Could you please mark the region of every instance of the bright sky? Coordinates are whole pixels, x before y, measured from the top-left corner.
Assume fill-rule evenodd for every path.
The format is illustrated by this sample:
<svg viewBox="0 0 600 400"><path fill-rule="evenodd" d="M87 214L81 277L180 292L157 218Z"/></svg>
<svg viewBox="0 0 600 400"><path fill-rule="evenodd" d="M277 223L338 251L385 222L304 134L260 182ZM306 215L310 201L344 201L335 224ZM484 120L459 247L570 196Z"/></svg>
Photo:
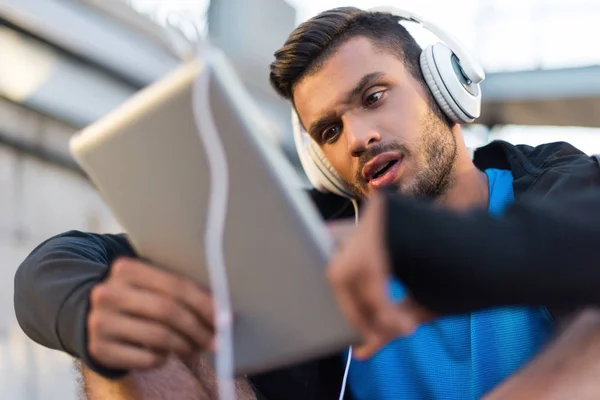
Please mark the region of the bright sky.
<svg viewBox="0 0 600 400"><path fill-rule="evenodd" d="M385 5L408 9L437 24L464 44L469 51L482 62L487 72L502 70L548 68L600 64L600 47L595 44L600 35L600 0L389 0L385 1L365 0L285 0L296 8L298 23L324 10L339 6L353 6L368 8L377 5ZM600 153L600 130L580 128L516 127L506 127L495 134L509 141L533 144L557 140L567 140L589 153ZM139 11L152 13L160 19L173 12L190 17L204 15L208 0L129 0ZM421 28L405 25L422 45L435 39Z"/></svg>
<svg viewBox="0 0 600 400"><path fill-rule="evenodd" d="M322 11L337 6L354 6L366 8L376 5L388 5L411 10L436 23L464 43L482 62L488 71L512 69L551 68L576 65L600 64L600 46L593 45L596 38L600 37L600 1L596 0L389 0L385 1L363 0L285 0L296 8L298 23ZM128 0L141 12L151 12L163 17L168 13L180 13L192 18L203 14L208 4L208 0ZM425 41L431 40L431 36L419 34L418 29L414 34Z"/></svg>
<svg viewBox="0 0 600 400"><path fill-rule="evenodd" d="M458 38L483 62L487 70L544 67L553 67L600 63L600 47L590 45L590 41L600 36L600 25L597 21L600 16L600 1L596 0L395 0L389 1L378 4L391 5L412 10L435 22ZM300 17L304 19L324 9L341 5L354 5L365 8L379 3L372 0L320 0L316 1L290 0L289 2L296 5L302 4Z"/></svg>

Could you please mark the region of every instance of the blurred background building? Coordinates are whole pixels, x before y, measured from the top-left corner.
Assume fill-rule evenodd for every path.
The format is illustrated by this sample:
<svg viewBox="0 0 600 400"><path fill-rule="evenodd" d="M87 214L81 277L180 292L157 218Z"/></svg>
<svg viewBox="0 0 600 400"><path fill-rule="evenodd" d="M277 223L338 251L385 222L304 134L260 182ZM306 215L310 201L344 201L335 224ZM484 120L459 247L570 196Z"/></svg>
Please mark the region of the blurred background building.
<svg viewBox="0 0 600 400"><path fill-rule="evenodd" d="M277 97L267 84L268 68L272 55L296 24L323 10L340 5L372 6L371 0L212 0L137 0L0 0L0 301L0 399L36 400L73 399L77 398L70 357L35 344L23 335L15 320L12 301L14 271L27 254L39 243L55 234L72 229L99 232L118 232L119 226L68 153L68 137L121 104L132 94L170 72L193 48L193 42L207 33L230 57L255 100L277 128L278 135L264 137L279 144L294 165L298 166L289 127L289 105ZM570 142L589 154L600 152L600 49L593 40L600 36L600 3L596 0L387 0L383 3L410 9L434 21L459 38L483 63L489 75L483 86L483 114L479 124L467 128L466 143L473 148L494 139L530 144L561 140ZM423 45L434 39L417 28L410 28Z"/></svg>

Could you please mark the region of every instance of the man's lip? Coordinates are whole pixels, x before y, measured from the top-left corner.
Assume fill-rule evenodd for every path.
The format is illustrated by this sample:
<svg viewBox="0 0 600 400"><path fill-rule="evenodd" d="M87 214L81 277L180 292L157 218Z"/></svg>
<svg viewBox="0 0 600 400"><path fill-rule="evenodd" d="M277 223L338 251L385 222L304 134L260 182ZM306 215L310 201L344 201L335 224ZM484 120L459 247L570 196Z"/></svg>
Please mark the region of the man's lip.
<svg viewBox="0 0 600 400"><path fill-rule="evenodd" d="M371 160L367 163L365 165L362 170L362 175L366 182L369 182L372 178L374 173L380 168L391 161L397 160L401 160L401 154L396 151L392 152L386 152L378 155Z"/></svg>
<svg viewBox="0 0 600 400"><path fill-rule="evenodd" d="M392 163L392 164L382 175L372 179L368 183L368 187L373 190L380 190L391 185L396 182L399 176L400 170L402 167L402 158Z"/></svg>

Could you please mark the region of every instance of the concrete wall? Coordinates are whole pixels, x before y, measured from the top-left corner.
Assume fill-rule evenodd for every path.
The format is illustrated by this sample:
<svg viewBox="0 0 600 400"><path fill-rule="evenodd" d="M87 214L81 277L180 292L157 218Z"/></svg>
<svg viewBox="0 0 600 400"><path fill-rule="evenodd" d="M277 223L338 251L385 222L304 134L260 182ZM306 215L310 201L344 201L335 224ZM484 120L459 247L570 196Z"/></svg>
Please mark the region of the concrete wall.
<svg viewBox="0 0 600 400"><path fill-rule="evenodd" d="M277 0L212 0L209 7L208 18L211 41L222 49L230 59L240 77L264 114L276 127L279 134L278 141L293 165L300 166L294 147L291 126L291 104L279 97L271 87L269 81L269 65L274 59L274 52L283 45L296 24L296 12L294 7L285 1Z"/></svg>
<svg viewBox="0 0 600 400"><path fill-rule="evenodd" d="M0 399L31 400L68 400L76 398L75 383L71 358L60 352L47 349L34 343L23 334L15 319L13 303L13 278L17 267L32 249L42 241L58 233L72 229L99 232L118 232L119 227L95 191L81 175L44 161L5 145L0 145L0 375ZM0 101L0 133L33 143L40 148L50 149L66 155L68 138L73 133L73 129L5 101Z"/></svg>

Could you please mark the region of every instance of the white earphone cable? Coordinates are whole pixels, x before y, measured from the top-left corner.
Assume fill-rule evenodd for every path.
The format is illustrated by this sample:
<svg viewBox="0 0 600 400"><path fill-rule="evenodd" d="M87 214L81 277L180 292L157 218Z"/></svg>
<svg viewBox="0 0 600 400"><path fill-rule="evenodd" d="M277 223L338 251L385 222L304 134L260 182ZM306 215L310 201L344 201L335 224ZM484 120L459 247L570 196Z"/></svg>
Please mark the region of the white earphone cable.
<svg viewBox="0 0 600 400"><path fill-rule="evenodd" d="M359 219L359 208L358 203L356 199L352 198L353 199L350 199L353 205L355 214L355 224L358 225Z"/></svg>
<svg viewBox="0 0 600 400"><path fill-rule="evenodd" d="M341 385L339 400L343 400L344 398L347 384L347 380L349 373L350 366L352 357L352 347L349 347L348 352L348 354L343 377L342 386Z"/></svg>
<svg viewBox="0 0 600 400"><path fill-rule="evenodd" d="M216 373L219 396L220 400L235 400L234 364L233 349L232 311L229 292L229 288L223 252L223 240L227 209L229 175L226 155L212 116L209 103L210 69L210 61L211 54L210 44L206 43L198 49L198 57L204 64L199 76L194 83L192 91L192 103L193 113L199 137L203 141L210 170L211 188L207 212L207 216L204 242L208 274L214 302L215 314Z"/></svg>
<svg viewBox="0 0 600 400"><path fill-rule="evenodd" d="M343 400L345 394L350 367L351 363L352 355L352 347L349 346L347 359L344 372L340 393L339 400ZM358 224L359 218L359 209L358 202L352 198L351 201L353 205L355 213L355 224Z"/></svg>

